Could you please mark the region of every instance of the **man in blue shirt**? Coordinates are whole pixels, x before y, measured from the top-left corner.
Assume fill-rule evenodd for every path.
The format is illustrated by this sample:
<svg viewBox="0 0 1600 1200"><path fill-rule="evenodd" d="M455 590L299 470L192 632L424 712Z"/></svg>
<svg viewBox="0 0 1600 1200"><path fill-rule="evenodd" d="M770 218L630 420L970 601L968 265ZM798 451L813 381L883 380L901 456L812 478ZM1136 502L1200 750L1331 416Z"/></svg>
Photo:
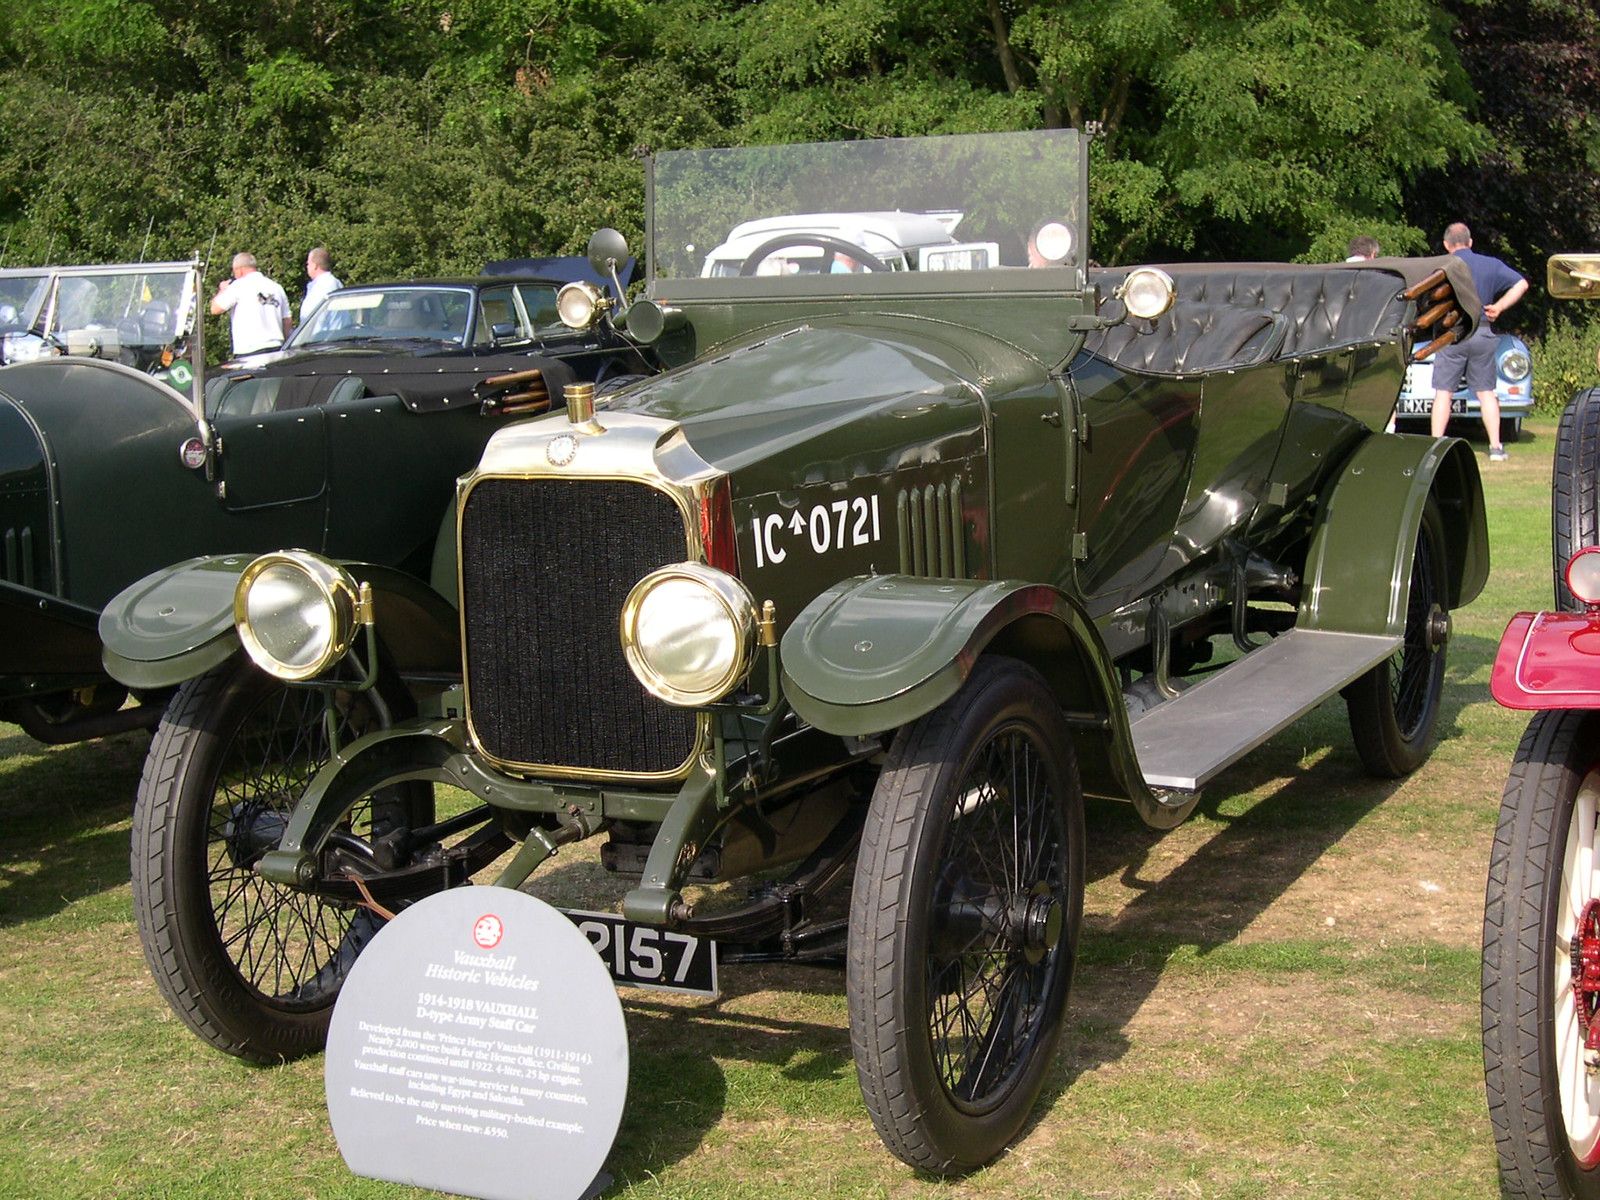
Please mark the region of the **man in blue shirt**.
<svg viewBox="0 0 1600 1200"><path fill-rule="evenodd" d="M1446 228L1443 239L1444 249L1467 262L1479 300L1483 302L1482 317L1473 333L1463 341L1448 345L1436 353L1433 369L1434 397L1430 423L1434 437L1443 436L1449 420L1451 397L1465 375L1467 388L1476 394L1489 442L1489 461L1506 461L1508 456L1501 443L1498 398L1495 391L1495 354L1499 339L1491 324L1521 299L1529 287L1527 280L1498 258L1474 252L1469 227L1457 221Z"/></svg>

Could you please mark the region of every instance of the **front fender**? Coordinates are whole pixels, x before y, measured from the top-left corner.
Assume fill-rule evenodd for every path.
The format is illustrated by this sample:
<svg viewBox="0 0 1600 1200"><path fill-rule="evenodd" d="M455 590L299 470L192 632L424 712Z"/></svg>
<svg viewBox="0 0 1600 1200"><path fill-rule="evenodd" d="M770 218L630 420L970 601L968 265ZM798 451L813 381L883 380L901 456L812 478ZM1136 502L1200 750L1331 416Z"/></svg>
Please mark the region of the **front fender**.
<svg viewBox="0 0 1600 1200"><path fill-rule="evenodd" d="M1145 785L1137 761L1115 669L1091 620L1072 599L1051 586L1013 581L954 580L885 575L847 579L826 590L800 612L782 638L783 694L798 715L818 729L845 737L892 731L925 715L958 692L982 653L1004 654L1028 663L1043 674L1066 713L1085 790L1090 794L1133 802L1146 823L1167 828L1186 814L1193 800L1160 798Z"/></svg>
<svg viewBox="0 0 1600 1200"><path fill-rule="evenodd" d="M1000 628L1027 614L1049 614L1068 624L1075 615L1065 597L1047 587L1014 582L931 579L894 575L848 578L822 593L798 615L782 638L783 693L800 716L818 729L842 735L865 735L896 728L932 710L959 690L979 653Z"/></svg>
<svg viewBox="0 0 1600 1200"><path fill-rule="evenodd" d="M250 554L199 556L147 576L116 595L101 614L99 625L103 665L109 675L131 688L169 687L192 679L231 657L241 647L233 619L233 600L238 578L255 556ZM379 635L397 668L451 672L459 667L459 626L455 608L426 584L405 572L370 563L340 562L357 581L371 584Z"/></svg>
<svg viewBox="0 0 1600 1200"><path fill-rule="evenodd" d="M1511 618L1499 644L1491 676L1491 694L1500 705L1515 710L1600 709L1600 617L1590 613L1522 612Z"/></svg>
<svg viewBox="0 0 1600 1200"><path fill-rule="evenodd" d="M1476 460L1462 440L1379 434L1367 438L1343 469L1322 503L1305 570L1305 586L1297 624L1304 628L1402 637L1417 536L1430 495L1438 501L1444 526L1446 567L1445 596L1450 610L1466 605L1478 596L1489 574L1489 552L1484 500Z"/></svg>

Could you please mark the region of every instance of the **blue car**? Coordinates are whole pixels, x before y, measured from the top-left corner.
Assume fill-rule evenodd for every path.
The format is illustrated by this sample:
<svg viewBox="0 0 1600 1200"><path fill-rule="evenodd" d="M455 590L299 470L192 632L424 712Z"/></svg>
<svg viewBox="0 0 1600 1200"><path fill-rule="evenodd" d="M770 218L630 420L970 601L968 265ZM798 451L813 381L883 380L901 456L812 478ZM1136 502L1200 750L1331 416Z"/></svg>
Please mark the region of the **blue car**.
<svg viewBox="0 0 1600 1200"><path fill-rule="evenodd" d="M1532 358L1526 343L1514 335L1502 332L1496 351L1496 391L1501 409L1501 442L1515 441L1519 437L1523 418L1531 412L1534 404ZM1431 356L1409 366L1396 408L1397 425L1402 428L1419 423L1425 426L1431 413L1433 397L1433 360ZM1461 387L1454 392L1451 402L1451 420L1468 420L1481 424L1480 408L1476 395Z"/></svg>

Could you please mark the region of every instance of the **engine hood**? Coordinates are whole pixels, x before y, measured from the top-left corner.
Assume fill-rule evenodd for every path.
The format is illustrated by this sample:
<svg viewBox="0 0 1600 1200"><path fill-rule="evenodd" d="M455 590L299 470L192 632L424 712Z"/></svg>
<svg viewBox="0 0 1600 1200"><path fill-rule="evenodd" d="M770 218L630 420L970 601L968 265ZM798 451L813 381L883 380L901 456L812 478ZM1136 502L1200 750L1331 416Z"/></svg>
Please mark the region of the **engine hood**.
<svg viewBox="0 0 1600 1200"><path fill-rule="evenodd" d="M390 341L348 346L326 343L288 350L275 349L239 357L222 365L221 372L246 371L262 371L272 367L272 373L283 373L346 370L351 363L359 363L363 369L369 365L388 366L388 360L406 360L447 356L462 358L466 357L458 346L422 339L397 339Z"/></svg>
<svg viewBox="0 0 1600 1200"><path fill-rule="evenodd" d="M483 380L498 375L540 370L551 394L559 397L564 385L575 377L572 367L557 357L531 349L476 355L440 352L398 353L392 345L385 349L355 348L347 350L265 354L241 360L216 372L208 389L208 408L214 416L223 402L213 388L226 389L236 382L255 379L282 379L274 406L282 410L326 403L345 380L361 379L368 395L398 395L411 411L435 411L476 401L475 387Z"/></svg>
<svg viewBox="0 0 1600 1200"><path fill-rule="evenodd" d="M981 450L987 397L1044 378L1044 365L1021 351L967 329L918 318L881 316L821 320L770 330L723 353L649 381L616 396L606 408L674 422L702 460L734 476L736 491L745 493L831 477L884 470L975 454Z"/></svg>

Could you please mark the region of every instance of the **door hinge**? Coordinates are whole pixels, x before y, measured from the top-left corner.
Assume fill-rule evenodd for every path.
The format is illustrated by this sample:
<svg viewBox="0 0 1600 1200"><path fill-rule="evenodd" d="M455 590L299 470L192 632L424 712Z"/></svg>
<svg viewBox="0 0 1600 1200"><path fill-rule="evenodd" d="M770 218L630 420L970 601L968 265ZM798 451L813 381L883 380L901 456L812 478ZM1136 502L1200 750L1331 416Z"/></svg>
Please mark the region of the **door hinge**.
<svg viewBox="0 0 1600 1200"><path fill-rule="evenodd" d="M1075 561L1081 561L1088 558L1088 547L1087 534L1083 532L1078 532L1074 534L1072 545L1072 556Z"/></svg>

